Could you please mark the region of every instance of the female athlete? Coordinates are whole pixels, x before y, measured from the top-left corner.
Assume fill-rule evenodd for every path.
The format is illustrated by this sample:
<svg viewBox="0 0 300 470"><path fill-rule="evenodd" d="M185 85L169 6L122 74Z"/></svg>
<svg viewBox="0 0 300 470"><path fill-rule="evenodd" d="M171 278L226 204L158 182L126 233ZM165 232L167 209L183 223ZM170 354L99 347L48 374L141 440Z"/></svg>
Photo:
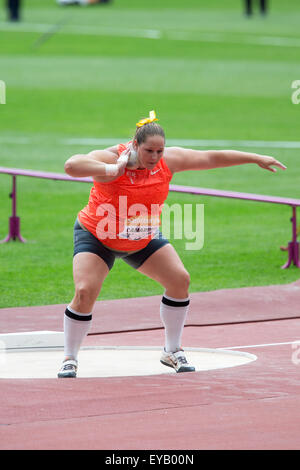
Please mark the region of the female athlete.
<svg viewBox="0 0 300 470"><path fill-rule="evenodd" d="M173 368L177 372L190 372L196 369L188 363L181 345L181 338L189 306L189 290L190 276L173 246L164 238L159 229L159 220L163 205L168 195L170 181L175 172L203 170L246 164L255 164L264 169L275 172L274 166L285 170L285 166L273 157L231 150L217 150L201 151L178 147L165 147L165 135L152 110L149 118L143 119L137 123L135 136L131 142L101 150L95 150L85 155L77 154L68 159L65 164L65 172L73 177L93 177L93 184L87 206L78 213L74 228L74 244L73 273L75 288L74 297L66 309L64 317L65 355L58 377L76 377L78 363L77 358L80 347L91 326L93 306L100 292L102 284L113 265L116 258L121 258L138 271L161 284L164 290L160 306L160 317L165 330L165 342L160 361L165 365Z"/></svg>

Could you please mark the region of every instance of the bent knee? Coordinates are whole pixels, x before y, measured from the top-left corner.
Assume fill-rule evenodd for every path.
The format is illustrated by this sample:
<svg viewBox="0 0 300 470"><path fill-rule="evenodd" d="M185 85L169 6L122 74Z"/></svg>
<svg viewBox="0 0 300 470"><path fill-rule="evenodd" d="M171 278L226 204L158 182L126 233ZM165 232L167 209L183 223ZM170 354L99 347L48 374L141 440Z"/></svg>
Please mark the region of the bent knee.
<svg viewBox="0 0 300 470"><path fill-rule="evenodd" d="M189 289L190 283L190 274L185 270L180 270L179 272L173 273L170 277L170 279L166 286L169 291L170 288L173 292L179 294L177 295L185 296Z"/></svg>
<svg viewBox="0 0 300 470"><path fill-rule="evenodd" d="M183 271L180 275L179 277L180 283L181 286L188 290L190 285L190 275L187 271Z"/></svg>
<svg viewBox="0 0 300 470"><path fill-rule="evenodd" d="M79 283L75 288L75 297L76 299L79 304L84 305L94 303L98 296L100 289L90 285L83 283Z"/></svg>

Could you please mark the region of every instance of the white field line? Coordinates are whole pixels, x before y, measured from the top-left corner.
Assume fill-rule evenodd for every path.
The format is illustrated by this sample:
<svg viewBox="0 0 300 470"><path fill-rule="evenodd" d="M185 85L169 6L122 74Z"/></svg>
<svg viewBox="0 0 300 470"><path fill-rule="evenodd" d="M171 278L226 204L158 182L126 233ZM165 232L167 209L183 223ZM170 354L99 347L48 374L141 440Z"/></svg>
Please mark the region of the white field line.
<svg viewBox="0 0 300 470"><path fill-rule="evenodd" d="M10 137L0 136L0 142L3 144L15 144L19 145L30 144L34 141L32 139L25 137Z"/></svg>
<svg viewBox="0 0 300 470"><path fill-rule="evenodd" d="M162 34L159 30L148 29L120 28L114 27L92 26L68 25L64 25L56 32L59 34L93 35L100 36L113 36L126 37L141 38L160 39ZM0 31L45 33L50 32L57 26L53 24L23 23L19 25L12 25L8 23L0 22Z"/></svg>
<svg viewBox="0 0 300 470"><path fill-rule="evenodd" d="M295 38L279 36L263 36L255 35L257 36L246 35L242 33L240 36L236 35L236 37L231 36L230 33L198 33L194 34L189 32L168 32L165 39L176 40L194 41L205 42L224 43L241 44L270 46L291 47L300 47L300 38Z"/></svg>
<svg viewBox="0 0 300 470"><path fill-rule="evenodd" d="M112 36L141 38L156 39L177 40L203 42L243 44L282 47L300 47L300 38L287 37L281 36L274 36L246 35L243 33L234 33L236 37L232 37L232 33L216 33L212 32L202 33L197 31L193 32L183 31L176 31L153 29L122 28L116 27L96 26L64 25L56 32L59 34L93 35L100 36ZM45 33L50 32L59 25L52 24L28 23L24 23L16 25L3 22L0 22L0 31Z"/></svg>
<svg viewBox="0 0 300 470"><path fill-rule="evenodd" d="M227 147L231 146L244 147L258 147L277 148L300 149L300 141L267 141L245 140L217 140L187 139L167 139L166 144L169 146L179 146L202 147L209 147L213 146L220 147ZM124 139L92 138L73 138L69 139L66 139L61 142L66 145L113 145L124 141Z"/></svg>
<svg viewBox="0 0 300 470"><path fill-rule="evenodd" d="M287 342L273 343L269 343L252 345L242 346L234 346L230 347L216 348L218 350L223 350L242 349L254 348L267 347L277 346L286 345L296 345L300 346L300 340L296 340L294 341Z"/></svg>
<svg viewBox="0 0 300 470"><path fill-rule="evenodd" d="M166 144L170 146L202 147L248 147L261 148L294 149L300 149L300 141L281 141L247 140L220 140L208 139L204 140L200 139L167 139ZM70 138L58 140L56 142L63 145L102 146L110 146L119 144L121 142L125 142L130 139L130 137L126 138L122 137L118 138ZM6 144L27 145L38 142L39 138L12 136L0 136L0 142Z"/></svg>

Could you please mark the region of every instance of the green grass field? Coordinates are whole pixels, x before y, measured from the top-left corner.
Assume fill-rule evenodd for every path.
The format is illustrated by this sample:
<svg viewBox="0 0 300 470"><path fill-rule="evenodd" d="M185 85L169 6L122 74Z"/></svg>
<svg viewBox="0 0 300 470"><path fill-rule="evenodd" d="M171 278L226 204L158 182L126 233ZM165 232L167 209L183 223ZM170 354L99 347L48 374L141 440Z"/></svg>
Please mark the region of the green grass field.
<svg viewBox="0 0 300 470"><path fill-rule="evenodd" d="M169 141L210 140L199 148L221 148L216 141L231 141L230 148L272 155L287 165L288 169L273 174L251 165L200 172L188 172L175 175L173 183L213 188L300 198L299 146L293 149L289 142L299 142L300 105L291 103L291 83L300 77L300 39L299 24L300 6L298 0L272 0L268 16L262 17L257 13L251 18L244 17L242 1L200 0L166 0L162 1L115 0L111 4L86 7L59 7L54 0L25 0L20 24L7 23L3 5L0 17L0 79L6 82L6 105L0 105L0 166L62 172L65 160L74 153L85 153L95 148L105 148L104 144L89 144L87 139L104 139L125 141L133 135L136 121L155 109ZM205 242L202 251L185 251L185 240L174 240L174 245L191 275L191 292L237 287L290 283L300 277L298 268L280 269L288 256L278 248L291 239L290 209L283 206L170 193L167 204L205 204ZM21 218L21 231L28 243L13 242L0 245L1 284L0 307L68 303L73 295L72 262L73 225L77 212L87 203L90 185L49 181L20 177L18 181L18 214ZM118 261L105 282L99 300L161 294L162 287ZM0 238L6 237L11 207L11 177L1 174L0 195Z"/></svg>

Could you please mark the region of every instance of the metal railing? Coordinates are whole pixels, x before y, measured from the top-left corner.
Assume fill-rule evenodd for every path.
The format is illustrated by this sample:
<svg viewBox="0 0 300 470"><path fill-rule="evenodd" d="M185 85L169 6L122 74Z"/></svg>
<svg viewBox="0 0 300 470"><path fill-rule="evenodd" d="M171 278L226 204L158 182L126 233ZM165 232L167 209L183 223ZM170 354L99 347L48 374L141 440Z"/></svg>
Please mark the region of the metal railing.
<svg viewBox="0 0 300 470"><path fill-rule="evenodd" d="M300 269L300 258L299 243L297 240L297 217L296 210L300 205L300 199L286 198L281 197L229 191L178 185L170 185L170 191L206 196L219 197L252 201L285 205L291 206L292 212L292 216L290 220L292 224L292 239L288 244L287 248L288 254L288 261L282 266L283 270L293 264ZM17 216L17 187L16 180L17 176L23 176L48 179L54 180L93 183L92 177L80 178L75 178L65 174L48 172L31 170L0 167L0 173L4 174L8 174L12 176L12 191L9 196L12 198L12 214L9 218L9 232L6 238L0 241L1 244L13 240L19 240L22 242L27 242L22 236L20 230L20 217Z"/></svg>

